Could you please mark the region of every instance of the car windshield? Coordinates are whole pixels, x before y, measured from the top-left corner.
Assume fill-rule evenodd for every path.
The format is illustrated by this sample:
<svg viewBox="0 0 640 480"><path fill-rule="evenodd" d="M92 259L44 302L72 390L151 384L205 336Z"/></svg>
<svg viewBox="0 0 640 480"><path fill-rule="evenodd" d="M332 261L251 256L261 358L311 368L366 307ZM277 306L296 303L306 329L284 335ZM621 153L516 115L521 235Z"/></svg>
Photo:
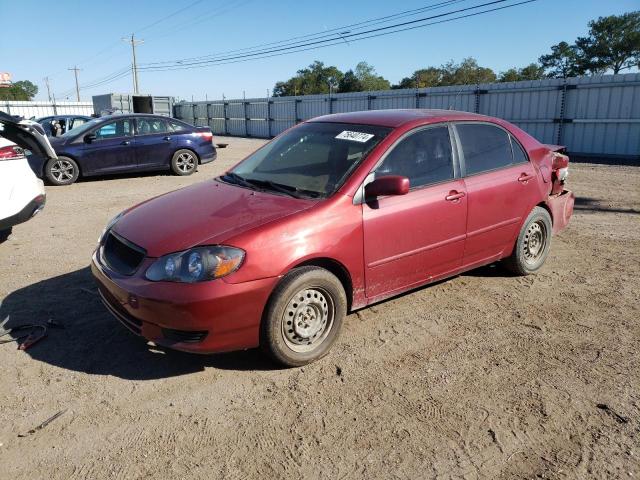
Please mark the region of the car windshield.
<svg viewBox="0 0 640 480"><path fill-rule="evenodd" d="M66 138L82 134L90 130L98 124L102 119L93 119L81 125L76 128L72 128L57 138Z"/></svg>
<svg viewBox="0 0 640 480"><path fill-rule="evenodd" d="M302 124L279 137L248 157L227 175L221 178L226 181L289 194L293 196L325 197L330 195L339 188L353 171L379 142L389 134L390 128L366 125L316 122Z"/></svg>

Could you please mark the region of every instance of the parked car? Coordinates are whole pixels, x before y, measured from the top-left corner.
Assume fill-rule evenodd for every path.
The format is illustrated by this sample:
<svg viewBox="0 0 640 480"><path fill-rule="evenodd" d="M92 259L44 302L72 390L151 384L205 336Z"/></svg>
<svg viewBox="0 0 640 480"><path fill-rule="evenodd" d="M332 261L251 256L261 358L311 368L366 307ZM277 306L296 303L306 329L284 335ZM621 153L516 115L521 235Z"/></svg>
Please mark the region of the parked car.
<svg viewBox="0 0 640 480"><path fill-rule="evenodd" d="M338 114L321 117L293 127L252 154L222 176L155 198L123 212L108 224L92 260L92 269L105 305L128 329L158 344L185 351L205 353L261 347L277 361L290 366L302 365L324 356L335 341L346 313L407 291L500 260L515 274L526 275L539 271L548 256L552 233L564 229L573 213L574 195L563 187L568 171L568 157L560 153L561 147L543 145L516 126L499 119L467 113L439 110L391 110Z"/></svg>
<svg viewBox="0 0 640 480"><path fill-rule="evenodd" d="M58 159L45 161L36 155L30 157L30 164L37 175L55 185L68 185L73 183L81 176L86 177L139 171L170 170L177 175L189 175L196 171L198 165L213 161L216 157L216 150L213 141L213 136L209 127L195 127L184 122L161 116L141 114L119 114L93 119L77 128L71 130L59 137L52 138L51 143L57 154Z"/></svg>
<svg viewBox="0 0 640 480"><path fill-rule="evenodd" d="M61 135L90 121L92 118L88 116L76 115L55 115L53 116L49 116L36 119L35 121L42 126L47 136L52 137L56 137Z"/></svg>
<svg viewBox="0 0 640 480"><path fill-rule="evenodd" d="M43 182L36 177L29 167L24 149L32 151L45 158L55 159L55 154L40 126L29 121L19 121L0 111L0 241L6 240L10 234L13 227L30 219L44 208L46 197Z"/></svg>

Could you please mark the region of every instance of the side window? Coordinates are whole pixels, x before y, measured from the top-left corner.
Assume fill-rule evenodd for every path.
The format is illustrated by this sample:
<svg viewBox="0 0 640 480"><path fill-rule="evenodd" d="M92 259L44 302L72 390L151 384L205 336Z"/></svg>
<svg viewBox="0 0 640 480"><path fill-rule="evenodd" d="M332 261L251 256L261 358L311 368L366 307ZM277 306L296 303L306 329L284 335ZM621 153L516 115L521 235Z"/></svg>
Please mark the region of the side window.
<svg viewBox="0 0 640 480"><path fill-rule="evenodd" d="M145 135L166 133L167 131L164 120L152 118L137 118L137 135Z"/></svg>
<svg viewBox="0 0 640 480"><path fill-rule="evenodd" d="M131 131L130 120L116 120L118 121L111 122L104 125L95 131L96 139L105 139L129 136L131 135Z"/></svg>
<svg viewBox="0 0 640 480"><path fill-rule="evenodd" d="M168 122L167 120L168 131L171 132L179 132L188 130L188 128L184 125L180 124L180 123L169 120Z"/></svg>
<svg viewBox="0 0 640 480"><path fill-rule="evenodd" d="M72 127L70 128L74 129L83 124L86 123L86 119L78 117L73 119Z"/></svg>
<svg viewBox="0 0 640 480"><path fill-rule="evenodd" d="M513 160L509 135L503 130L497 127L486 124L458 124L456 127L464 156L464 160L466 171L466 175L471 175L482 172L498 169L512 164Z"/></svg>
<svg viewBox="0 0 640 480"><path fill-rule="evenodd" d="M411 188L435 183L454 178L453 161L449 131L446 126L420 130L406 138L396 145L383 162L376 170L376 176L389 175L401 175L409 178Z"/></svg>
<svg viewBox="0 0 640 480"><path fill-rule="evenodd" d="M520 144L512 137L510 137L512 147L514 164L523 163L528 162L528 158L526 154Z"/></svg>

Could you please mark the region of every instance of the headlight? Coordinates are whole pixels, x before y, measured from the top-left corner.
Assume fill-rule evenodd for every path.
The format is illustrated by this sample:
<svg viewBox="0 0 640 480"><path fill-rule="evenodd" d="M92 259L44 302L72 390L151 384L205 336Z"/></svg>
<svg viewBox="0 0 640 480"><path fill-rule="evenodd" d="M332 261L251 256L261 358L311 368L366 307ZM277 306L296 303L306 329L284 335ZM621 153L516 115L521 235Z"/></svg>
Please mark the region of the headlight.
<svg viewBox="0 0 640 480"><path fill-rule="evenodd" d="M99 240L98 238L98 243L101 244L105 235L118 221L121 217L125 214L126 210L122 212L121 212L111 219L107 224L100 235Z"/></svg>
<svg viewBox="0 0 640 480"><path fill-rule="evenodd" d="M148 269L146 273L146 279L153 281L164 281L190 283L212 280L223 277L235 271L240 267L245 256L245 252L237 248L225 246L211 246L207 247L200 247L164 256L155 261Z"/></svg>

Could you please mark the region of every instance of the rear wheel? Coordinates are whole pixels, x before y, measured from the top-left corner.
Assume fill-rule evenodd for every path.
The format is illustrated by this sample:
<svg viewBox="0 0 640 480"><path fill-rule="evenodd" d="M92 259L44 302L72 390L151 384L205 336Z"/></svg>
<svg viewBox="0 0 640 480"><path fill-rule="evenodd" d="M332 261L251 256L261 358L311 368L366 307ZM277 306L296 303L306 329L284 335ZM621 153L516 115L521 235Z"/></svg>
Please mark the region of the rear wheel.
<svg viewBox="0 0 640 480"><path fill-rule="evenodd" d="M79 176L79 168L77 164L73 159L64 156L60 156L56 159L52 159L48 161L45 167L45 176L50 183L54 185L69 185L75 182Z"/></svg>
<svg viewBox="0 0 640 480"><path fill-rule="evenodd" d="M503 261L505 267L512 272L518 275L528 275L533 273L540 269L544 263L548 255L551 242L552 226L551 217L545 208L535 207L525 221L519 235L515 246L511 256Z"/></svg>
<svg viewBox="0 0 640 480"><path fill-rule="evenodd" d="M337 338L347 309L347 301L344 289L340 281L328 271L317 267L302 267L293 270L284 277L273 293L266 310L261 329L261 347L277 362L287 366L301 366L319 359L326 355Z"/></svg>
<svg viewBox="0 0 640 480"><path fill-rule="evenodd" d="M194 152L186 149L181 149L174 153L171 163L171 169L175 175L184 176L190 175L195 172L198 164L198 159Z"/></svg>

